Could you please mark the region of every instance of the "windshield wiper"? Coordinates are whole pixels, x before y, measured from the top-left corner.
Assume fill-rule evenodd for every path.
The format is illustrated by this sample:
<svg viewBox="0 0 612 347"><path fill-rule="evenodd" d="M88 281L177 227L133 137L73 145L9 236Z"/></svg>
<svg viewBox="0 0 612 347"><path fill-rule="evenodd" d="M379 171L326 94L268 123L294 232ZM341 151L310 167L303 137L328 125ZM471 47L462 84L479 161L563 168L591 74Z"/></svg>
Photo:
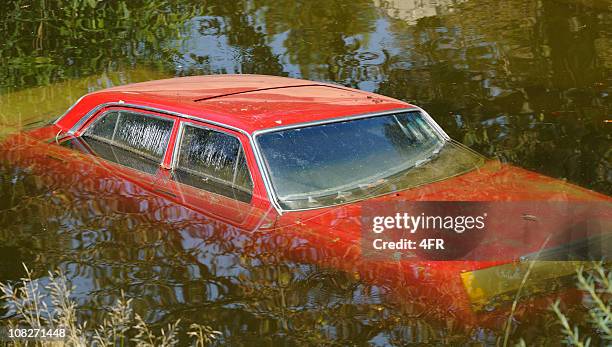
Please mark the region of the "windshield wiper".
<svg viewBox="0 0 612 347"><path fill-rule="evenodd" d="M443 148L447 145L448 141L445 141L433 151L431 155L425 158L421 159L417 161L412 165L399 172L393 174L381 180L382 183L373 185L377 188L368 193L366 197L371 197L379 194L381 189L383 185L387 186L391 186L405 177L411 170L415 168L420 167L425 164L430 162L440 155Z"/></svg>
<svg viewBox="0 0 612 347"><path fill-rule="evenodd" d="M429 157L416 161L413 167L419 167L424 164L431 161L437 157L438 157L442 149L445 145L445 143L444 143L435 149ZM408 170L408 169L404 171L405 172L409 171Z"/></svg>
<svg viewBox="0 0 612 347"><path fill-rule="evenodd" d="M372 188L377 187L386 183L387 183L388 179L389 178L380 178L382 179L378 179L375 181L367 183L362 183L357 185L358 188L364 190Z"/></svg>

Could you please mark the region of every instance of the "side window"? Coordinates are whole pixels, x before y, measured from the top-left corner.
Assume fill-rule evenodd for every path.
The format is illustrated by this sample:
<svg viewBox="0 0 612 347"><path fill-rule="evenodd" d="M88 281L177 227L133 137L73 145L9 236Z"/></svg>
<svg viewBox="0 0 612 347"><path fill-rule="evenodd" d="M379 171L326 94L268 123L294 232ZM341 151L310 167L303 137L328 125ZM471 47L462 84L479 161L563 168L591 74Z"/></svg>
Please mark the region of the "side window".
<svg viewBox="0 0 612 347"><path fill-rule="evenodd" d="M86 135L89 135L106 139L112 140L114 136L114 132L116 128L119 112L111 112L104 114L90 127L86 130Z"/></svg>
<svg viewBox="0 0 612 347"><path fill-rule="evenodd" d="M107 141L116 146L132 151L161 162L168 144L173 125L173 121L168 119L155 117L149 115L120 111L122 112L111 112L106 114L87 130L84 136L92 137L103 141Z"/></svg>
<svg viewBox="0 0 612 347"><path fill-rule="evenodd" d="M87 154L91 154L109 161L137 170L154 175L159 168L159 163L139 155L135 153L112 145L107 142L98 140L90 137L79 138L71 139L62 143L62 145L82 152Z"/></svg>
<svg viewBox="0 0 612 347"><path fill-rule="evenodd" d="M250 202L252 195L252 183L242 147L239 140L233 136L214 130L185 125L179 148L178 159L174 172L174 177L179 182L245 202Z"/></svg>
<svg viewBox="0 0 612 347"><path fill-rule="evenodd" d="M121 111L112 111L103 115L91 126L87 129L82 138L97 156L140 171L155 174L162 160L169 141L174 121L172 120L143 114Z"/></svg>

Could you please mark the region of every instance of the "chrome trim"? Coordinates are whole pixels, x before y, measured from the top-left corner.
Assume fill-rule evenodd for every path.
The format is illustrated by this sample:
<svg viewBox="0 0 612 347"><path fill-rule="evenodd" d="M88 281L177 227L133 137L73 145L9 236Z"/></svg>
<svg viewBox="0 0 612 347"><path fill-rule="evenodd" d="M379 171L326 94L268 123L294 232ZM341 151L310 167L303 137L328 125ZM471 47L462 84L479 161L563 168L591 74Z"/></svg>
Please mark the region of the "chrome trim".
<svg viewBox="0 0 612 347"><path fill-rule="evenodd" d="M74 124L68 132L68 134L73 135L90 119L98 112L102 109L108 107L120 107L131 108L154 112L175 116L180 118L192 120L213 125L238 132L250 137L249 133L242 129L221 123L200 118L181 113L166 110L153 107L139 105L120 102L110 102L108 103L104 103L97 106L84 115L79 121Z"/></svg>
<svg viewBox="0 0 612 347"><path fill-rule="evenodd" d="M75 106L81 102L87 95L82 95L84 96L79 97L76 102L71 105L67 110L54 121L53 120L52 124L56 124L69 113L73 110Z"/></svg>
<svg viewBox="0 0 612 347"><path fill-rule="evenodd" d="M444 139L448 141L451 140L450 136L444 131L427 112L423 109L417 106L413 106L417 109L424 115L426 119L434 128L434 129L438 131L439 135L441 135Z"/></svg>
<svg viewBox="0 0 612 347"><path fill-rule="evenodd" d="M252 137L252 145L265 184L272 203L281 215L285 212L295 212L313 210L339 206L362 201L390 193L385 193L377 195L365 197L357 200L330 205L300 209L283 209L279 204L276 192L272 185L267 165L264 160L257 141L257 136L267 133L285 130L312 126L339 122L387 115L412 111L419 111L425 116L425 120L432 125L434 129L443 140L450 141L451 139L429 114L421 108L417 106L413 106L409 108L403 108L380 112L368 113L350 116L333 118L322 120L293 124L285 126L281 126L254 131Z"/></svg>
<svg viewBox="0 0 612 347"><path fill-rule="evenodd" d="M253 136L245 130L225 124L196 117L185 114L147 106L121 102L109 102L98 105L87 113L77 122L73 126L67 133L69 135L74 135L82 126L85 123L98 112L102 109L108 107L120 107L131 108L154 112L175 116L180 118L208 124L240 133L244 135L248 138L256 159L256 163L263 179L266 193L271 204L279 214L282 214L282 210L271 194L271 187L266 184L265 172L260 164L261 160L255 150ZM174 166L174 154L177 152L173 152L173 161L171 161L171 170ZM181 122L181 127L177 136L182 135L181 130L183 122ZM176 146L179 141L175 141L175 148L172 150L176 151Z"/></svg>
<svg viewBox="0 0 612 347"><path fill-rule="evenodd" d="M106 104L100 104L88 112L77 121L67 132L68 135L73 135L77 132L76 131L80 129L84 123L85 123L90 119L99 111L105 107L107 107Z"/></svg>
<svg viewBox="0 0 612 347"><path fill-rule="evenodd" d="M94 135L88 135L95 139L117 147L137 154L146 157L154 162L158 162L158 159L146 153L135 150L128 146L120 144L115 141L115 137L119 123L121 119L122 111L120 110L106 110L95 119L85 130L86 131L100 122L102 118L106 116L112 112L118 112L118 117L116 121L114 130L113 135L110 141L108 139ZM167 121L172 123L171 132L177 122L177 119L168 118L153 114L149 114L134 112L130 112L134 114L161 120ZM166 145L160 161L159 160L159 165L162 166L169 147L168 145ZM123 111L126 112L130 111Z"/></svg>
<svg viewBox="0 0 612 347"><path fill-rule="evenodd" d="M266 193L271 204L280 215L282 215L284 211L278 202L276 198L276 194L272 186L267 169L267 164L266 166L264 160L259 150L259 146L256 142L255 138L257 131L253 135L249 135L251 145L256 161L258 167L260 172Z"/></svg>
<svg viewBox="0 0 612 347"><path fill-rule="evenodd" d="M88 130L99 122L100 122L101 118L112 112L118 112L118 117L113 134L112 140L114 141L115 135L116 135L117 127L120 121L122 112L132 113L134 114L166 121L172 122L173 126L176 122L176 119L169 118L154 114L140 113L121 110L107 110L102 113L84 130L86 131Z"/></svg>
<svg viewBox="0 0 612 347"><path fill-rule="evenodd" d="M386 111L378 112L366 113L355 115L338 117L325 119L314 121L297 123L288 125L282 126L273 127L260 130L253 132L253 138L261 134L265 133L298 128L302 128L311 126L320 125L339 122L349 120L354 120L359 119L386 115L410 111L420 110L421 109L415 106L410 108L400 108Z"/></svg>
<svg viewBox="0 0 612 347"><path fill-rule="evenodd" d="M60 129L57 134L56 134L54 139L56 144L60 145L59 144L59 140L58 140L60 135L62 132L62 130Z"/></svg>
<svg viewBox="0 0 612 347"><path fill-rule="evenodd" d="M185 121L180 121L179 123L179 127L177 132L172 150L172 157L170 163L170 168L168 168L172 171L177 167L177 163L180 149L180 145L183 134Z"/></svg>
<svg viewBox="0 0 612 347"><path fill-rule="evenodd" d="M274 127L255 131L251 134L244 130L236 127L213 121L192 116L185 114L152 107L122 102L111 102L98 105L87 113L77 122L73 126L66 134L73 135L92 117L100 110L107 107L120 107L131 108L171 115L180 118L212 125L222 128L238 132L244 135L248 138L255 157L257 166L260 172L264 185L265 190L270 203L281 216L285 212L293 212L326 208L347 204L348 203L341 203L334 205L315 207L306 209L286 210L282 208L278 202L275 190L273 188L267 166L265 163L257 142L256 137L264 133L282 130L337 122L379 116L396 113L417 110L421 112L431 124L441 137L449 141L450 138L428 113L418 106L413 106L406 108L400 108L387 111L367 113L356 115L333 118L309 122L298 123L290 125ZM171 163L171 169L174 168L176 159L178 140L182 133L183 122L180 122L179 129L173 150L173 157ZM371 197L358 200L352 202L362 201Z"/></svg>
<svg viewBox="0 0 612 347"><path fill-rule="evenodd" d="M120 111L116 111L117 114L117 118L114 125L113 129L113 133L111 139L111 141L115 141L116 135L119 125L120 122L122 118L122 115ZM99 115L85 131L85 133L90 131L89 130L89 129L97 125L102 117L107 117L107 114L111 112L116 112L112 110L110 111L104 112L103 114ZM96 129L92 129L92 131L94 130ZM162 158L162 162L163 164L163 160ZM171 131L172 133L172 128Z"/></svg>

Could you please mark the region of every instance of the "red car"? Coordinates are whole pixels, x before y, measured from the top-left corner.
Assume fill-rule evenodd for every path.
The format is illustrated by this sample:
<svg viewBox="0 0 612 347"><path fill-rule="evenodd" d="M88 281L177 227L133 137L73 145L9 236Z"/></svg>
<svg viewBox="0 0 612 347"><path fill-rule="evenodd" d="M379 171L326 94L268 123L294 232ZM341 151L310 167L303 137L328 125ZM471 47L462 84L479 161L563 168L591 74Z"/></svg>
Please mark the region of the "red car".
<svg viewBox="0 0 612 347"><path fill-rule="evenodd" d="M130 210L157 220L203 218L214 220L215 231L232 225L253 240L250 246L269 253L355 272L364 280L391 286L399 291L435 305L441 318L452 314L470 321L479 317L477 312L512 298L520 284L527 265L519 261L521 257L552 251L565 244L560 241L550 242L551 228L535 228L526 236L524 230L500 225L496 239L487 243L477 239L483 257L476 259L458 257L441 261L428 258L426 252L414 260L371 258L363 255L363 209L376 204L425 201L518 202L551 201L597 203L596 214L609 218L610 197L529 171L486 159L452 140L430 116L420 108L392 98L330 84L279 77L248 75L220 75L169 79L116 87L88 94L53 123L8 137L0 148L1 157L16 166L27 167L53 185L77 189L101 196L112 194L119 201L116 208ZM532 267L534 289L573 271L573 263L555 263L553 271L547 261ZM525 224L539 217L523 212L521 204L509 207ZM563 212L553 212L556 227L564 228ZM521 247L500 240L515 240L523 237Z"/></svg>

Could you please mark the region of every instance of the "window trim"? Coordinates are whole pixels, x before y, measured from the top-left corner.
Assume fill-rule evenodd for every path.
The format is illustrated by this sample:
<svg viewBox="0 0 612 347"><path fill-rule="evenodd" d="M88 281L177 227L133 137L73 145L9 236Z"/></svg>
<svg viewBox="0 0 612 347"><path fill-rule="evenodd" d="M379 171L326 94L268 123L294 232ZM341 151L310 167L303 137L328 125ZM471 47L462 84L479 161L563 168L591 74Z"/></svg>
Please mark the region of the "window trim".
<svg viewBox="0 0 612 347"><path fill-rule="evenodd" d="M154 113L147 113L117 108L112 108L103 111L99 114L88 124L81 131L79 137L83 137L88 136L94 139L136 154L158 163L161 168L171 146L172 140L172 133L175 126L176 128L177 118L170 116L164 116ZM121 118L121 112L125 112L152 118L159 119L172 122L172 126L170 130L170 136L168 142L165 147L162 155L161 160L147 153L135 149L129 146L122 144L116 142L97 135L88 135L87 132L105 117L112 112L117 112L118 116L113 135L113 139L118 125Z"/></svg>
<svg viewBox="0 0 612 347"><path fill-rule="evenodd" d="M247 138L255 160L255 167L262 180L263 187L258 188L268 197L268 201L273 208L281 215L287 212L292 212L319 209L323 207L318 207L300 210L285 210L278 203L275 191L271 183L268 172L258 145L256 141L256 136L265 132L279 130L289 127L298 127L356 119L405 111L412 111L416 110L420 111L440 135L449 140L451 139L442 128L424 109L418 106L406 104L405 106L383 111L376 111L337 117L322 120L302 122L287 126L281 126L258 130L251 133L244 130L238 127L192 115L153 106L147 106L139 104L135 101L127 102L119 99L118 101L108 101L101 103L94 107L74 121L70 127L66 132L66 136L80 136L90 119L96 115L100 110L115 107L153 112L173 117L178 120L180 125L184 122L198 122L242 134ZM170 166L173 165L174 152L176 143L176 140L172 147L173 152L170 161ZM68 112L57 119L56 124L70 113ZM173 167L167 168L163 166L161 167L170 170ZM258 189L254 185L254 192ZM250 175L252 173L249 167Z"/></svg>
<svg viewBox="0 0 612 347"><path fill-rule="evenodd" d="M97 115L99 111L108 108L125 108L157 113L173 117L179 121L179 128L182 122L197 122L206 124L244 135L248 139L248 143L244 148L250 147L255 161L254 166L261 179L262 186L253 179L252 173L249 166L249 172L254 185L254 191L258 194L265 194L268 199L267 201L281 216L284 211L277 202L275 197L275 193L270 184L259 152L253 138L252 134L238 127L199 117L158 107L142 105L134 102L126 102L122 100L110 101L99 104L91 109L75 121L66 132L66 136L81 136L89 121ZM173 137L172 153L169 163L170 168L162 165L162 168L172 170L174 152L179 129L175 129L177 136ZM56 122L61 121L67 114L58 119Z"/></svg>
<svg viewBox="0 0 612 347"><path fill-rule="evenodd" d="M179 121L179 128L174 143L172 157L170 168L171 173L173 173L177 170L181 170L225 184L229 183L229 187L251 194L251 202L255 194L255 182L247 160L245 147L240 138L232 133L193 122L187 121ZM217 132L232 137L238 141L240 147L238 153L236 162L234 165L233 182L229 182L225 180L204 173L196 170L179 168L178 163L180 155L180 151L185 129L186 126ZM251 184L251 191L249 192L242 187L235 184L236 174L236 170L240 156L244 156L245 163ZM190 186L196 189L204 191L213 194L217 194L201 188ZM240 202L244 202L230 197L226 197ZM175 182L185 184L178 181Z"/></svg>
<svg viewBox="0 0 612 347"><path fill-rule="evenodd" d="M113 165L117 165L125 169L131 170L139 174L151 176L154 176L154 174L126 165L118 161L114 146L119 149L124 150L124 148L117 146L106 141L101 141L99 137L91 137L95 141L99 141L110 146L111 147L111 151L115 160L108 159L100 155L97 151L93 149L89 142L82 136L75 136L77 137L63 138L62 143L73 140L78 142L79 146L87 152L85 154L92 156L95 160L99 160L103 161L108 164ZM125 150L137 155L141 155L142 154L133 151ZM151 160L151 158L145 157L146 160ZM152 161L157 162L157 159Z"/></svg>

